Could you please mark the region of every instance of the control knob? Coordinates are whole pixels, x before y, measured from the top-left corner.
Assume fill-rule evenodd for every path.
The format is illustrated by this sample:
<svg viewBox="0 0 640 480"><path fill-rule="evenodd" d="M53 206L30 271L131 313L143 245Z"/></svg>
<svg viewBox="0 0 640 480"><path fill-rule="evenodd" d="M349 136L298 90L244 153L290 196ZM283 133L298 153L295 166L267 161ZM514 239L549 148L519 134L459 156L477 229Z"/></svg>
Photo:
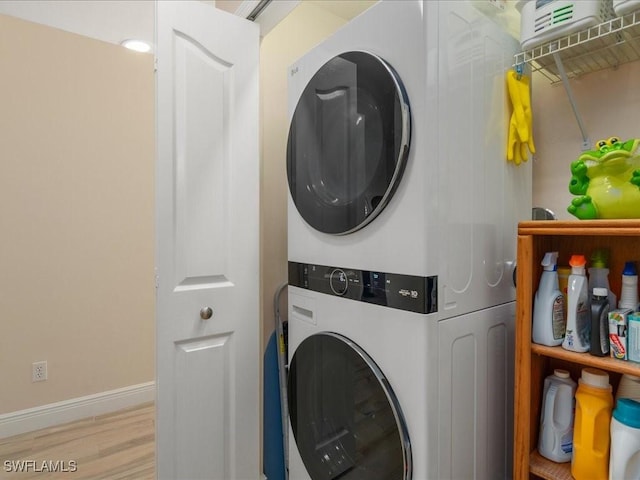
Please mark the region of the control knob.
<svg viewBox="0 0 640 480"><path fill-rule="evenodd" d="M330 287L334 294L341 296L345 294L348 288L348 281L346 273L340 269L334 269L331 274L330 279Z"/></svg>

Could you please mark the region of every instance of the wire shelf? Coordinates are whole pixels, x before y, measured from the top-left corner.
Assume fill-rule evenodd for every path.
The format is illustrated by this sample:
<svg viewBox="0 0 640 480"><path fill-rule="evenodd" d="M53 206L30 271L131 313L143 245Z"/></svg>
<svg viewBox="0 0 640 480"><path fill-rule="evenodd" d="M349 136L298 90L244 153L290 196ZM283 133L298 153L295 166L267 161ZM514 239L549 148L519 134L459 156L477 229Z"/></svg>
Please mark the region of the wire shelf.
<svg viewBox="0 0 640 480"><path fill-rule="evenodd" d="M575 78L588 73L608 68L616 68L620 65L640 59L640 10L622 16L614 18L587 29L552 41L515 55L515 65L529 64L532 72L540 72L552 83L563 82L553 54L558 54L566 72L568 78Z"/></svg>

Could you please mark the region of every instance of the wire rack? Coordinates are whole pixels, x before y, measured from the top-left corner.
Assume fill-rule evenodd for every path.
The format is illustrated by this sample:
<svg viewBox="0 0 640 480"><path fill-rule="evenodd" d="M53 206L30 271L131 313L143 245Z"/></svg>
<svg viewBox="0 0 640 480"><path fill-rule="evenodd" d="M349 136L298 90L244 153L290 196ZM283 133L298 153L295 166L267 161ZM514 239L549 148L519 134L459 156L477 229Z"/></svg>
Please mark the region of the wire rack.
<svg viewBox="0 0 640 480"><path fill-rule="evenodd" d="M515 66L529 64L532 72L539 72L543 75L552 83L562 82L561 73L558 69L554 54L559 56L568 78L574 78L595 71L608 68L615 68L620 65L640 59L640 10L604 22L590 28L552 41L515 55Z"/></svg>

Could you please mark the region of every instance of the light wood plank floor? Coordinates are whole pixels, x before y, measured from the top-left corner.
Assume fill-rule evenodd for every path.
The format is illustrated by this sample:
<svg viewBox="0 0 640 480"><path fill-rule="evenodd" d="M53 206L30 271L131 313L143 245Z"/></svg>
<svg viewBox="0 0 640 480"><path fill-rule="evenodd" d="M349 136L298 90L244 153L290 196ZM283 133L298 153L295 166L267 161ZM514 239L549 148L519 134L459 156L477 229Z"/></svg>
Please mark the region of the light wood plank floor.
<svg viewBox="0 0 640 480"><path fill-rule="evenodd" d="M55 479L78 480L82 479L137 480L151 480L155 478L155 408L152 402L137 407L61 425L0 440L0 480ZM16 472L22 459L35 462L21 465L23 470L29 465L29 471ZM75 461L76 471L72 472L74 464L70 462ZM46 469L59 471L52 472Z"/></svg>

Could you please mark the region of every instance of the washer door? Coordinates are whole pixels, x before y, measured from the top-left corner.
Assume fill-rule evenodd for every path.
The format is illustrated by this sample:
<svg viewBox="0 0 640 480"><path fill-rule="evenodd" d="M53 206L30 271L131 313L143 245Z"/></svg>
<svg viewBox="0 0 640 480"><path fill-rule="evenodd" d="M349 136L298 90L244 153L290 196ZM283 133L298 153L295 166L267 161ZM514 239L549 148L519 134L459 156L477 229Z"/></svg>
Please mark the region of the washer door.
<svg viewBox="0 0 640 480"><path fill-rule="evenodd" d="M370 53L355 51L341 54L328 61L310 80L297 104L290 127L287 150L287 170L290 192L300 214L307 223L319 231L332 234L347 234L362 228L380 213L392 196L402 175L408 154L410 139L410 113L406 93L397 74L384 60Z"/></svg>
<svg viewBox="0 0 640 480"><path fill-rule="evenodd" d="M338 478L348 480L410 480L412 475L411 450L406 424L397 400L387 380L372 359L357 345L347 338L337 334L325 332L308 337L298 346L290 364L288 388L288 396L290 420L296 443L305 467L313 480L330 480Z"/></svg>

